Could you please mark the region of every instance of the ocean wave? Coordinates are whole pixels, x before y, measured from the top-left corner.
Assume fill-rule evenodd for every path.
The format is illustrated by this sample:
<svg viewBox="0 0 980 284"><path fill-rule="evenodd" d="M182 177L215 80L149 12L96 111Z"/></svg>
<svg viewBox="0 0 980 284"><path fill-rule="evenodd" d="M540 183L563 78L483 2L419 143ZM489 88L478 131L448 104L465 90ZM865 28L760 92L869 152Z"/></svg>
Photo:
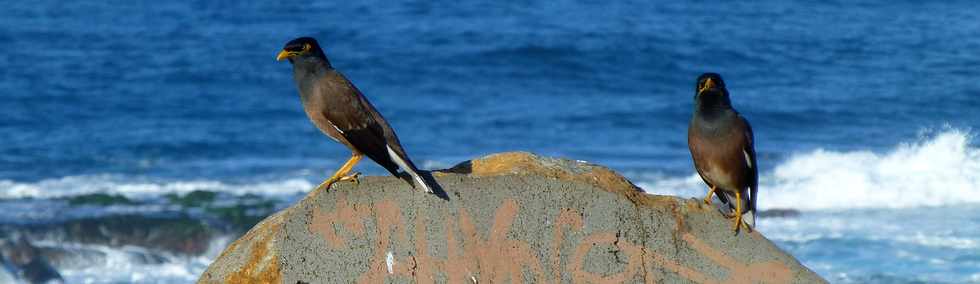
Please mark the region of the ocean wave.
<svg viewBox="0 0 980 284"><path fill-rule="evenodd" d="M882 154L869 151L856 151L840 152L821 149L794 155L777 165L772 171L760 174L760 209L791 208L806 210L872 208L907 208L974 203L980 203L980 149L970 144L973 137L967 130L947 129L911 143L903 143ZM678 195L691 197L704 196L705 186L696 174L684 177L655 177L641 178L640 186L649 193Z"/></svg>
<svg viewBox="0 0 980 284"><path fill-rule="evenodd" d="M760 232L832 282L853 283L919 283L972 283L970 274L958 273L962 271L980 271L980 262L973 261L980 258L977 226L962 225L973 223L980 209L970 204L929 208L895 210L889 209L831 210L812 211L795 218L760 218L758 228ZM890 279L882 280L873 278L882 276L885 271ZM868 262L875 266L865 266Z"/></svg>
<svg viewBox="0 0 980 284"><path fill-rule="evenodd" d="M157 181L135 180L125 177L110 175L83 175L41 180L36 182L19 182L8 180L0 180L0 199L35 198L61 198L95 193L116 194L131 198L142 198L172 194L184 194L195 191L202 191L223 192L235 195L253 194L265 196L279 196L307 192L316 185L307 180L299 178L295 178L264 182L235 184L226 182L210 180L168 181Z"/></svg>
<svg viewBox="0 0 980 284"><path fill-rule="evenodd" d="M980 149L972 142L973 136L968 130L946 129L909 143L902 143L882 153L865 150L855 151L833 151L822 149L792 155L775 166L771 171L760 173L760 209L789 208L804 210L870 208L908 208L973 203L980 203ZM315 184L303 178L291 178L253 183L234 183L206 179L196 180L158 181L112 175L83 175L48 179L32 182L0 180L0 199L37 198L61 198L95 193L116 194L131 198L144 198L174 193L183 194L200 190L240 195L251 194L266 196L280 196L308 192ZM696 173L684 176L647 174L632 176L647 193L676 195L686 197L701 197L705 192L705 186ZM426 161L426 167L445 166L441 163Z"/></svg>
<svg viewBox="0 0 980 284"><path fill-rule="evenodd" d="M206 255L187 257L180 257L151 251L144 248L127 246L121 247L112 247L97 245L68 244L59 242L45 241L40 241L35 244L41 247L67 251L61 260L55 264L66 283L189 283L195 281L217 255L220 251L212 250ZM218 248L224 248L227 244L230 238L222 237L213 239L212 245Z"/></svg>

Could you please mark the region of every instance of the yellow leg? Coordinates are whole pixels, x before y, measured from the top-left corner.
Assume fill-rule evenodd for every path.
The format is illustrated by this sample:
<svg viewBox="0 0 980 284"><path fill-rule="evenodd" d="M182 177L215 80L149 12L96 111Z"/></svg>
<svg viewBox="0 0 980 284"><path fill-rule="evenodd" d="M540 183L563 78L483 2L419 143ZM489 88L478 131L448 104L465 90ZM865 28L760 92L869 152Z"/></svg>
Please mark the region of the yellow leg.
<svg viewBox="0 0 980 284"><path fill-rule="evenodd" d="M742 212L741 203L740 193L739 191L735 191L736 198L733 202L737 203L736 204L736 208L734 226L733 230L738 233L741 223Z"/></svg>
<svg viewBox="0 0 980 284"><path fill-rule="evenodd" d="M347 175L356 164L362 159L363 155L357 153L353 153L351 158L339 169L335 172L333 176L321 183L315 190L319 190L320 188L324 188L328 189L333 184L339 181L349 180L356 183L358 182L357 177L360 173L355 173L351 175Z"/></svg>
<svg viewBox="0 0 980 284"><path fill-rule="evenodd" d="M739 191L736 191L735 194L736 196L734 202L736 202L736 211L734 215L735 220L734 221L734 227L733 229L736 233L740 231L740 228L744 226L750 232L752 231L751 227L746 223L743 222L742 217L743 210L742 209L741 195Z"/></svg>
<svg viewBox="0 0 980 284"><path fill-rule="evenodd" d="M711 203L711 199L716 189L716 187L712 185L709 190L706 197L704 199L704 203L708 205L712 204Z"/></svg>

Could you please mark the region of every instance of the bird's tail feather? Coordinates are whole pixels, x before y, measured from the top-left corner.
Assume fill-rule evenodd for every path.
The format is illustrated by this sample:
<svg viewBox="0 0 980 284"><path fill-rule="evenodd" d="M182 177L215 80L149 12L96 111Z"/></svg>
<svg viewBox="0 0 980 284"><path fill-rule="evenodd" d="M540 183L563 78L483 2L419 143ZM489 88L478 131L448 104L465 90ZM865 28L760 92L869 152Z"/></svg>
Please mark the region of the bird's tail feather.
<svg viewBox="0 0 980 284"><path fill-rule="evenodd" d="M747 224L752 228L755 228L755 210L747 210L747 211L743 213L743 221Z"/></svg>
<svg viewBox="0 0 980 284"><path fill-rule="evenodd" d="M432 187L425 179L421 177L418 173L414 172L410 173L413 177L424 190L425 192L430 193L434 193L434 191Z"/></svg>
<svg viewBox="0 0 980 284"><path fill-rule="evenodd" d="M417 172L415 168L411 166L399 155L388 145L387 150L389 155L395 163L411 176L413 180L417 183L428 193L434 193L432 188Z"/></svg>

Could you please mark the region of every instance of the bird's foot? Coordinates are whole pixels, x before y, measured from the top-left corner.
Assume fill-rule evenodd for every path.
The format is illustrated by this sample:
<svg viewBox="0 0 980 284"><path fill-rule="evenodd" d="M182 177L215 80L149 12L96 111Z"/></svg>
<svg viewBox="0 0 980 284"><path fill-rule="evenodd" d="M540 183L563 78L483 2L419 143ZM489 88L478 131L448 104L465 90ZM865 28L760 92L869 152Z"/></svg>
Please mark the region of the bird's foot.
<svg viewBox="0 0 980 284"><path fill-rule="evenodd" d="M355 185L359 184L359 180L358 178L361 173L357 172L355 172L351 174L340 178L338 181L349 181L355 184Z"/></svg>
<svg viewBox="0 0 980 284"><path fill-rule="evenodd" d="M360 175L359 171L354 173L346 176L339 177L333 177L326 180L316 187L315 191L321 189L328 190L334 184L341 181L350 181L355 184L359 184L358 176Z"/></svg>
<svg viewBox="0 0 980 284"><path fill-rule="evenodd" d="M336 183L339 179L331 178L324 181L313 190L316 191L317 191L321 189L328 190L332 185L332 184Z"/></svg>
<svg viewBox="0 0 980 284"><path fill-rule="evenodd" d="M712 197L717 188L714 186L710 186L708 192L703 200L706 205L711 205L711 203Z"/></svg>
<svg viewBox="0 0 980 284"><path fill-rule="evenodd" d="M741 218L740 214L736 214L734 224L733 230L737 233L739 230L741 226Z"/></svg>
<svg viewBox="0 0 980 284"><path fill-rule="evenodd" d="M743 226L747 231L751 233L753 230L750 225L743 220L741 214L732 214L735 215L730 217L726 216L726 218L734 218L733 230L737 235Z"/></svg>

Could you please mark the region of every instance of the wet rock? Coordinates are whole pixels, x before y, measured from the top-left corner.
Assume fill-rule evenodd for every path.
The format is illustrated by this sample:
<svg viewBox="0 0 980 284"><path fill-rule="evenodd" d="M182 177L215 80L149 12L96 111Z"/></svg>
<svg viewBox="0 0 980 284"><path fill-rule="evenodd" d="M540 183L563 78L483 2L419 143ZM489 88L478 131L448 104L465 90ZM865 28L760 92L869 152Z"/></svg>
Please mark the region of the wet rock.
<svg viewBox="0 0 980 284"><path fill-rule="evenodd" d="M800 216L801 212L795 209L785 209L775 208L777 209L772 209L760 211L759 216L761 218L796 218Z"/></svg>
<svg viewBox="0 0 980 284"><path fill-rule="evenodd" d="M107 257L105 253L96 249L80 248L48 247L40 247L41 252L49 261L54 266L63 269L76 269L95 266L98 264L102 264L107 261Z"/></svg>
<svg viewBox="0 0 980 284"><path fill-rule="evenodd" d="M603 167L575 161L540 157L526 153L504 153L470 161L434 175L449 199L411 189L404 181L391 177L364 177L359 184L339 183L328 191L311 192L305 199L263 220L238 240L230 244L199 279L200 283L381 283L389 282L448 283L601 283L822 283L826 282L757 232L732 233L730 220L699 201L645 194L623 177Z"/></svg>
<svg viewBox="0 0 980 284"><path fill-rule="evenodd" d="M7 240L0 242L0 261L9 273L10 278L29 283L52 283L63 282L63 279L56 269L50 264L38 248L34 246L24 238L17 238L14 240Z"/></svg>
<svg viewBox="0 0 980 284"><path fill-rule="evenodd" d="M216 231L212 226L199 219L181 215L169 216L118 215L93 218L74 219L59 223L45 224L11 225L2 225L0 229L10 232L15 232L31 239L48 240L61 243L69 243L87 245L102 245L110 247L133 246L140 247L152 250L184 255L199 255L207 250L212 238L225 233L220 231Z"/></svg>
<svg viewBox="0 0 980 284"><path fill-rule="evenodd" d="M185 207L201 207L208 204L213 203L218 194L210 191L196 190L183 195L171 194L167 194L165 197L173 204L178 204Z"/></svg>
<svg viewBox="0 0 980 284"><path fill-rule="evenodd" d="M98 193L93 194L89 194L76 196L67 199L68 203L73 206L92 205L98 206L121 205L133 205L138 203L121 195Z"/></svg>

